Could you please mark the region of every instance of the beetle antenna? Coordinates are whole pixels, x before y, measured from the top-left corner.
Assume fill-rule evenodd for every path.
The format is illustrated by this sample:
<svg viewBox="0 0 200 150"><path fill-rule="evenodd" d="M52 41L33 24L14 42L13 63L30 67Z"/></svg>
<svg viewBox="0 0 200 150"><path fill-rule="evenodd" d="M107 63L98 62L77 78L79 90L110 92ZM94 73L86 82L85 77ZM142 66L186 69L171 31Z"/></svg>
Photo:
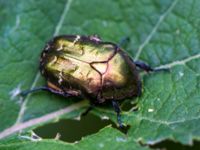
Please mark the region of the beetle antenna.
<svg viewBox="0 0 200 150"><path fill-rule="evenodd" d="M141 69L147 72L153 72L166 71L170 71L170 69L168 68L153 68L149 65L141 61L135 61L134 64Z"/></svg>

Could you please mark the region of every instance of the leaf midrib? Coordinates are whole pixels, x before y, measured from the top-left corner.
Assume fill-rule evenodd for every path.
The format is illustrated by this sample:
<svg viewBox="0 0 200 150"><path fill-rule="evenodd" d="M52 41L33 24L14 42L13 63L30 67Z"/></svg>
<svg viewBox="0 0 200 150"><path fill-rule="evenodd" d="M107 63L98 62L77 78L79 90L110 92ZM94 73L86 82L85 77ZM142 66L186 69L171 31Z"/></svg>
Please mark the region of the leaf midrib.
<svg viewBox="0 0 200 150"><path fill-rule="evenodd" d="M70 0L66 1L64 8L59 20L57 26L56 24L55 30L53 34L53 36L56 36L59 32L61 28L64 21L64 19L68 12L70 8L72 1L73 0ZM29 99L31 95L31 94L27 96L24 100L21 106L18 116L16 120L15 125L20 123L21 121L26 108L26 104L27 104ZM40 72L38 71L35 77L30 89L34 89L40 77Z"/></svg>

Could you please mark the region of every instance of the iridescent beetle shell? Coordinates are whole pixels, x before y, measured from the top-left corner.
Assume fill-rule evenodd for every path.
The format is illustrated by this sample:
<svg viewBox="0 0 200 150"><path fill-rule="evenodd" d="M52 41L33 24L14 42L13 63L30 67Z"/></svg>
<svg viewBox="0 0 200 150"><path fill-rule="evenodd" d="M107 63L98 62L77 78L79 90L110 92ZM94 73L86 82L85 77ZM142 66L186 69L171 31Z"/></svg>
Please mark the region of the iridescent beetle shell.
<svg viewBox="0 0 200 150"><path fill-rule="evenodd" d="M137 71L136 66L130 57L121 49L115 44L110 42L103 42L98 38L94 36L86 36L66 35L61 36L57 36L47 43L41 55L40 66L40 70L42 74L46 79L48 84L48 87L59 91L63 91L74 96L86 97L90 100L95 103L102 103L109 100L122 100L129 97L136 96L140 95L141 91L141 82Z"/></svg>

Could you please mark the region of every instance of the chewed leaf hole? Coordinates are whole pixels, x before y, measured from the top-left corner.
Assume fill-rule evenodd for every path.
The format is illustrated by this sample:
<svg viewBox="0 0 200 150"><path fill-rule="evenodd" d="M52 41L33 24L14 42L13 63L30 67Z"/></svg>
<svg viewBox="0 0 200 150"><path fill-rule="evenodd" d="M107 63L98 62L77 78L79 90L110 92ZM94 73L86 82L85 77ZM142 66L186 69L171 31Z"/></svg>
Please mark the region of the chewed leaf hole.
<svg viewBox="0 0 200 150"><path fill-rule="evenodd" d="M199 150L200 144L200 142L198 141L193 141L193 144L191 145L184 145L180 143L169 140L164 140L166 141L162 141L156 144L150 146L150 148L158 150L156 149L164 149L168 150L172 149L176 150L174 149L181 150Z"/></svg>
<svg viewBox="0 0 200 150"><path fill-rule="evenodd" d="M34 130L35 133L42 138L55 138L58 133L60 134L60 140L68 142L75 142L81 140L81 138L98 132L98 131L106 126L111 125L113 126L111 127L117 128L117 126L110 120L103 120L100 118L90 113L83 117L81 117L80 121L78 120L72 120L64 119L66 120L61 120L58 122L49 124L38 128ZM127 131L126 127L125 129L121 129L119 130L123 132L127 132Z"/></svg>

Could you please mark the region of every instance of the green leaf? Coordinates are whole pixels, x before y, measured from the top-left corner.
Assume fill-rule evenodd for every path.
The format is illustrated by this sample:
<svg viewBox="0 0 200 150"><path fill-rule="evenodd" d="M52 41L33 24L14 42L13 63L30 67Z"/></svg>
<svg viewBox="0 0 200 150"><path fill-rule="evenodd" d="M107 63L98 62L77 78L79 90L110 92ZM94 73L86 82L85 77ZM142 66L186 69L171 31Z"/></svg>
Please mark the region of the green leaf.
<svg viewBox="0 0 200 150"><path fill-rule="evenodd" d="M120 149L127 150L132 149L143 150L147 150L150 148L144 147L142 148L139 144L133 141L129 140L129 138L117 130L110 127L105 128L98 132L100 133L81 139L83 140L79 142L74 144L67 143L56 140L50 140L26 141L19 143L14 143L12 144L8 143L1 145L0 144L0 149L8 150L6 149L13 150L17 149L24 150L29 149L33 150L38 149L44 150L42 149L56 149L63 150L61 149L70 150L79 150L86 149L90 150L99 149L107 149L105 150L114 149Z"/></svg>
<svg viewBox="0 0 200 150"><path fill-rule="evenodd" d="M136 142L140 141L145 144L153 144L163 140L169 139L180 142L184 144L191 144L194 139L200 140L200 128L198 125L200 121L200 28L200 1L196 0L168 0L164 1L156 0L155 1L147 0L136 1L128 0L121 1L93 0L69 0L51 1L43 0L39 1L29 0L23 0L19 1L15 0L9 1L0 0L0 17L2 21L0 25L0 70L0 119L0 138L5 140L11 137L17 140L6 144L1 144L7 148L12 147L13 150L22 147L25 149L32 146L35 147L36 143L28 141L17 141L18 133L20 130L29 131L48 122L56 121L62 118L74 118L79 116L85 109L89 105L87 100L66 99L49 93L41 92L30 95L23 99L16 95L19 91L36 87L45 84L44 80L40 75L38 70L39 58L46 41L50 40L53 36L61 34L82 34L89 35L96 34L106 41L113 41L117 43L122 38L126 36L130 37L131 41L125 49L135 60L141 60L146 62L152 66L158 68L170 68L171 72L142 73L141 78L143 82L143 89L142 96L128 101L131 102L137 101L138 110L135 110L135 105L131 105L130 109L122 112L122 119L124 124L129 124L130 128L127 134L127 141L118 146L116 139L117 135L124 136L115 129L106 128L94 135L82 139L79 144L69 144L54 140L44 140L37 142L37 146L42 148L44 146L49 147L53 146L61 148L66 147L78 149L80 145L86 148L98 145L98 142L106 143L111 140L116 148L123 147L132 147L143 148ZM99 107L92 112L101 117L108 116L116 123L116 115L111 107L107 108ZM108 149L110 144L105 144ZM92 140L96 138L99 140Z"/></svg>

